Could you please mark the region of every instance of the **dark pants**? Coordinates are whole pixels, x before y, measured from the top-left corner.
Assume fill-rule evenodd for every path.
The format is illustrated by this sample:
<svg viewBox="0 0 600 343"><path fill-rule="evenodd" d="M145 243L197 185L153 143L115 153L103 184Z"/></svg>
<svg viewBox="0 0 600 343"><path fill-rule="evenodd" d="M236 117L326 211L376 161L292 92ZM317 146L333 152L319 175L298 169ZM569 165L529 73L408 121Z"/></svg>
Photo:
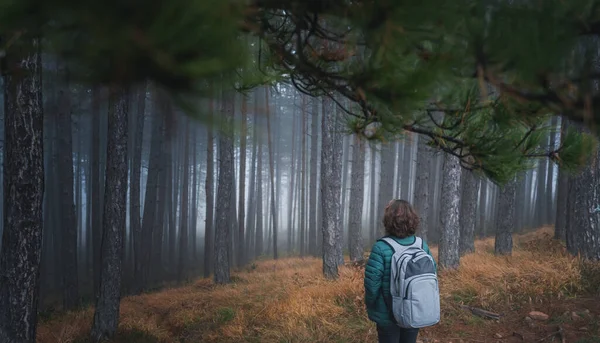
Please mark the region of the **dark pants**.
<svg viewBox="0 0 600 343"><path fill-rule="evenodd" d="M417 337L420 329L407 329L398 327L397 325L385 326L384 327L377 325L378 339L378 343L416 343Z"/></svg>

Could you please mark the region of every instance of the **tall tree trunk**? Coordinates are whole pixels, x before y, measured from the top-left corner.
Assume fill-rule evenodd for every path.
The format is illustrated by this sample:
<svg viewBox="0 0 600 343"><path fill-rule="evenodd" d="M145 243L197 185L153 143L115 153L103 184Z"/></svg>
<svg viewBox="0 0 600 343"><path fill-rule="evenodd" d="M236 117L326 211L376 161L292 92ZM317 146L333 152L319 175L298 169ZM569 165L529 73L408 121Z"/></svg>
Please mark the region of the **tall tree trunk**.
<svg viewBox="0 0 600 343"><path fill-rule="evenodd" d="M318 133L319 107L318 98L314 97L311 99L312 103L311 126L310 161L310 181L309 198L308 203L310 208L308 212L310 217L308 235L308 252L313 256L317 256L317 213L316 209L317 201L317 181L318 177L317 174L318 152L317 146L318 144ZM304 150L307 147L303 145L302 149Z"/></svg>
<svg viewBox="0 0 600 343"><path fill-rule="evenodd" d="M357 135L353 136L352 153L352 168L351 181L350 198L349 221L349 234L350 240L349 245L350 261L362 261L364 257L364 250L362 232L362 218L364 194L364 177L365 155L365 142L361 141Z"/></svg>
<svg viewBox="0 0 600 343"><path fill-rule="evenodd" d="M300 256L304 257L306 252L305 251L306 213L306 191L307 165L306 161L307 147L306 143L307 127L306 120L307 116L306 109L306 95L302 95L302 125L301 162L301 190L299 224L300 222L299 235L299 246Z"/></svg>
<svg viewBox="0 0 600 343"><path fill-rule="evenodd" d="M152 120L151 142L147 178L145 191L143 215L141 225L141 233L139 230L135 238L136 244L136 266L135 270L136 292L140 292L149 284L151 269L151 261L153 229L156 221L158 186L160 165L161 159L162 134L163 129L162 125L163 119L166 114L162 112L165 102L164 97L155 87L154 98L154 112Z"/></svg>
<svg viewBox="0 0 600 343"><path fill-rule="evenodd" d="M322 208L323 252L323 268L324 276L328 279L338 279L339 252L337 247L340 236L341 225L340 220L340 205L339 201L340 197L341 155L341 149L336 132L336 120L331 98L323 97L322 133L321 176L322 197Z"/></svg>
<svg viewBox="0 0 600 343"><path fill-rule="evenodd" d="M214 279L216 284L224 284L230 282L230 260L228 254L228 247L230 244L230 238L229 231L231 227L231 200L233 169L233 135L234 93L231 91L224 91L223 94L221 124L219 135L219 163L218 184L216 214L215 258L214 263Z"/></svg>
<svg viewBox="0 0 600 343"><path fill-rule="evenodd" d="M558 167L557 199L556 206L555 229L554 238L561 240L566 240L566 214L568 192L569 176L563 168ZM564 140L564 136L567 128L567 122L565 118L561 118L561 145Z"/></svg>
<svg viewBox="0 0 600 343"><path fill-rule="evenodd" d="M141 259L142 253L141 209L141 196L140 192L141 182L141 171L142 155L143 137L145 117L145 105L147 86L144 82L144 85L138 89L136 103L137 101L137 110L135 116L135 130L132 134L134 135L133 154L131 166L130 197L130 229L133 234L134 250L133 248L134 258L134 269L135 279L137 283L136 287L136 291L140 291L143 286L141 278L140 269L143 262Z"/></svg>
<svg viewBox="0 0 600 343"><path fill-rule="evenodd" d="M214 151L214 139L213 128L214 122L213 118L214 114L214 101L211 97L209 101L209 114L210 118L207 129L207 157L205 185L206 209L205 220L204 255L204 264L203 273L205 278L209 277L212 269L214 252L214 217Z"/></svg>
<svg viewBox="0 0 600 343"><path fill-rule="evenodd" d="M462 173L462 196L460 200L461 204L460 213L460 254L461 256L475 251L474 240L474 236L478 187L479 183L475 175L470 171L466 171Z"/></svg>
<svg viewBox="0 0 600 343"><path fill-rule="evenodd" d="M240 142L240 162L239 185L239 200L238 211L239 209L238 218L238 244L237 248L238 260L238 266L242 266L246 263L245 250L245 244L244 240L245 236L245 213L246 195L245 191L246 171L247 136L247 97L242 94L241 111L241 118L242 124Z"/></svg>
<svg viewBox="0 0 600 343"><path fill-rule="evenodd" d="M44 159L43 150L43 114L40 39L26 34L16 44L9 47L4 58L4 126L5 130L4 143L4 189L5 193L2 247L0 256L0 341L33 343L36 339L37 315L39 296L39 271L43 230Z"/></svg>
<svg viewBox="0 0 600 343"><path fill-rule="evenodd" d="M288 219L287 228L287 232L288 236L287 238L288 244L287 249L289 254L291 254L293 250L293 239L292 239L294 230L293 229L294 222L293 221L293 205L295 197L294 198L295 194L294 190L296 186L296 172L297 168L296 163L296 145L297 133L296 135L297 128L296 124L297 122L295 112L295 105L294 108L294 114L292 117L292 146L291 155L288 178L290 181L288 187L288 200L287 221ZM295 102L295 96L294 98L294 104ZM316 196L316 189L315 194Z"/></svg>
<svg viewBox="0 0 600 343"><path fill-rule="evenodd" d="M412 157L412 145L410 140L411 138L410 133L406 133L406 136L403 141L403 152L402 175L402 198L410 202L411 198L410 190L412 181L411 175Z"/></svg>
<svg viewBox="0 0 600 343"><path fill-rule="evenodd" d="M257 174L257 196L255 201L257 205L256 212L255 241L254 248L254 256L258 257L262 255L264 250L263 246L264 242L263 233L263 224L264 220L263 203L263 150L262 152L263 144L262 135L258 137L258 151Z"/></svg>
<svg viewBox="0 0 600 343"><path fill-rule="evenodd" d="M370 243L375 242L376 238L378 215L376 209L377 202L376 177L376 148L373 146L371 146L370 154L371 164L369 176L370 182L370 221Z"/></svg>
<svg viewBox="0 0 600 343"><path fill-rule="evenodd" d="M277 230L277 210L275 192L275 178L273 144L272 140L271 121L271 117L269 103L269 89L265 87L265 99L266 109L267 129L268 140L269 158L269 165L271 189L271 211L272 215L273 245L273 255L274 259L278 259L278 254L277 245L278 241Z"/></svg>
<svg viewBox="0 0 600 343"><path fill-rule="evenodd" d="M116 332L119 320L119 310L121 291L121 271L122 231L125 227L126 219L127 171L127 123L129 97L128 90L121 88L111 88L109 99L108 128L108 135L105 196L104 203L102 247L102 267L99 296L96 303L93 324L91 332L91 338L93 342L99 342L113 337Z"/></svg>
<svg viewBox="0 0 600 343"><path fill-rule="evenodd" d="M427 241L428 237L429 225L429 194L430 170L429 161L432 157L427 144L426 136L423 135L418 137L417 154L417 168L415 190L415 207L419 214L420 222L420 230L419 234L422 239Z"/></svg>
<svg viewBox="0 0 600 343"><path fill-rule="evenodd" d="M199 153L197 148L198 142L198 130L196 126L194 126L192 150L192 186L191 188L192 192L190 220L190 225L189 229L190 235L190 246L191 250L190 253L191 261L197 262L197 249L198 245L197 238L197 217L199 204L198 201L198 176L199 172L198 163L198 157Z"/></svg>
<svg viewBox="0 0 600 343"><path fill-rule="evenodd" d="M538 162L538 166L537 170L536 179L537 186L535 196L535 226L539 227L545 224L545 219L547 215L546 200L546 176L548 160L544 159L540 159Z"/></svg>
<svg viewBox="0 0 600 343"><path fill-rule="evenodd" d="M102 185L104 178L104 174L101 170L101 149L100 138L101 116L100 112L101 100L101 91L99 87L92 88L92 118L93 124L92 133L91 173L92 189L92 217L93 255L93 272L94 296L97 297L100 287L101 265L101 246L103 225L102 224L103 202L103 192Z"/></svg>
<svg viewBox="0 0 600 343"><path fill-rule="evenodd" d="M554 222L555 213L554 208L554 198L553 194L554 176L554 163L548 159L547 175L546 188L546 215L544 223L546 225L555 223ZM556 147L556 132L558 124L558 117L554 116L551 121L552 130L550 134L550 139L548 151L553 151Z"/></svg>
<svg viewBox="0 0 600 343"><path fill-rule="evenodd" d="M481 178L481 186L480 184L481 192L479 206L480 209L479 214L479 229L480 237L484 237L486 222L487 207L488 202L487 201L488 195L487 191L488 187L487 179Z"/></svg>
<svg viewBox="0 0 600 343"><path fill-rule="evenodd" d="M258 133L258 112L256 109L256 100L255 102L255 109L252 123L253 127L252 140L252 153L250 170L249 197L249 205L246 226L245 253L245 261L249 261L253 258L254 248L253 241L254 243L254 231L256 219L256 183L257 172L256 167L258 143L257 137Z"/></svg>
<svg viewBox="0 0 600 343"><path fill-rule="evenodd" d="M600 261L600 212L598 208L600 189L600 174L598 166L600 162L600 149L597 149L591 157L586 167L576 175L572 175L569 179L568 217L567 240L567 247L570 252L581 256L586 259ZM589 133L589 129L580 127L583 124L578 124L580 132ZM582 151L593 151L591 146L584 146Z"/></svg>
<svg viewBox="0 0 600 343"><path fill-rule="evenodd" d="M458 158L449 154L445 154L444 158L440 216L442 224L439 251L439 264L441 268L448 269L454 269L458 268L460 260L459 250L460 230L459 224L460 220L460 192L461 170Z"/></svg>
<svg viewBox="0 0 600 343"><path fill-rule="evenodd" d="M58 62L58 73L62 80L58 93L57 133L58 175L60 190L60 220L62 247L61 267L63 271L62 276L63 306L65 310L70 310L76 307L79 301L77 252L77 223L74 199L73 145L72 138L71 97L69 78L69 70L64 62Z"/></svg>
<svg viewBox="0 0 600 343"><path fill-rule="evenodd" d="M179 257L177 273L177 278L179 282L183 282L187 277L186 273L188 254L188 237L189 223L188 219L189 215L189 190L190 168L190 155L189 151L190 147L190 124L188 119L185 122L184 146L183 159L183 174L181 198L181 209L179 243Z"/></svg>
<svg viewBox="0 0 600 343"><path fill-rule="evenodd" d="M394 163L394 146L390 143L381 143L381 164L379 186L378 213L382 215L386 206L393 198L393 185ZM377 222L379 230L378 236L385 233L382 220ZM410 162L406 158L403 162L403 166ZM408 144L408 142L404 141L404 145ZM402 184L406 185L409 183L405 182Z"/></svg>
<svg viewBox="0 0 600 343"><path fill-rule="evenodd" d="M516 190L516 179L513 179L505 184L500 190L498 211L496 219L497 221L496 227L495 248L495 253L501 255L511 255L513 243L512 238L512 229L514 225L514 214Z"/></svg>

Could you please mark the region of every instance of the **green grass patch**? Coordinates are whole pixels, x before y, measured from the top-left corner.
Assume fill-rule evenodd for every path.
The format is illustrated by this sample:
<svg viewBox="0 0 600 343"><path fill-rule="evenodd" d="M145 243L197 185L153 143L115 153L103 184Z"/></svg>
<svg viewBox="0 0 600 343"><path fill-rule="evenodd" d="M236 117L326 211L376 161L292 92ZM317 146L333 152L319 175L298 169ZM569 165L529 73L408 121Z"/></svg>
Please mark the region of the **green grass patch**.
<svg viewBox="0 0 600 343"><path fill-rule="evenodd" d="M225 323L230 321L234 319L236 314L235 310L231 308L227 307L222 307L224 308L220 308L217 310L216 319L218 323Z"/></svg>

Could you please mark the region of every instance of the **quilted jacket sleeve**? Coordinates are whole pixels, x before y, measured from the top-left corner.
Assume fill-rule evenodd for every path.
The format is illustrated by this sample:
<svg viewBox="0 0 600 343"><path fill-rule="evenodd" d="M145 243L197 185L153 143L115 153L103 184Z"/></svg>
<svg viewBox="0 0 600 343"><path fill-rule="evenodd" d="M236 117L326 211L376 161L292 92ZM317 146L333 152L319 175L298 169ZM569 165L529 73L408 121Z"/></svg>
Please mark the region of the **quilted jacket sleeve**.
<svg viewBox="0 0 600 343"><path fill-rule="evenodd" d="M437 264L434 257L433 256L427 244L427 243L424 242L423 247L426 253L427 252L431 257L432 255L434 266L436 269L436 273L437 271Z"/></svg>
<svg viewBox="0 0 600 343"><path fill-rule="evenodd" d="M364 286L365 288L365 302L367 307L373 306L381 292L384 270L384 258L381 250L376 243L372 250L365 268Z"/></svg>

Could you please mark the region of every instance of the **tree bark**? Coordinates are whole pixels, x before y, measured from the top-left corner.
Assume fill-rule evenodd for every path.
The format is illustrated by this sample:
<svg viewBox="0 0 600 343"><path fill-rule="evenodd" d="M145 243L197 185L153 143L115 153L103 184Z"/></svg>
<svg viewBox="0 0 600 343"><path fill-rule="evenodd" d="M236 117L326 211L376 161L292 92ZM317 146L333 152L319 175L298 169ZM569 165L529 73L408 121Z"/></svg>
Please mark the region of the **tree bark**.
<svg viewBox="0 0 600 343"><path fill-rule="evenodd" d="M306 95L302 95L302 127L301 131L302 136L301 145L301 190L300 199L299 230L299 248L300 256L304 257L306 253L305 235L306 233L306 193L307 165L306 161L307 147L306 143L307 127L306 119L308 115L306 111Z"/></svg>
<svg viewBox="0 0 600 343"><path fill-rule="evenodd" d="M318 98L314 97L312 101L311 128L310 171L309 208L308 212L310 217L308 235L308 252L313 256L317 256L317 213L316 209L317 201L317 182L318 176L317 172L318 154L318 141L319 107ZM304 145L302 149L306 148Z"/></svg>
<svg viewBox="0 0 600 343"><path fill-rule="evenodd" d="M100 287L101 263L101 251L102 231L103 194L102 183L104 179L104 175L101 169L101 149L100 138L101 116L100 112L101 100L101 94L99 86L92 89L92 119L93 123L92 134L91 171L92 193L92 201L91 205L92 211L92 216L93 256L93 272L94 296L97 297Z"/></svg>
<svg viewBox="0 0 600 343"><path fill-rule="evenodd" d="M214 248L214 240L213 236L214 228L214 151L214 139L213 128L214 122L213 118L214 114L214 101L211 97L209 101L209 109L208 109L210 118L207 129L207 162L205 184L206 210L205 219L204 264L203 273L205 278L209 277L212 271Z"/></svg>
<svg viewBox="0 0 600 343"><path fill-rule="evenodd" d="M572 254L579 255L586 259L596 261L600 260L600 228L599 224L600 220L599 202L600 186L600 174L598 166L600 162L600 149L597 149L591 157L586 167L576 175L572 175L569 179L568 219L567 238L567 248ZM582 132L590 133L588 129L583 128L580 123L577 128ZM582 150L587 152L593 149L588 146L584 146Z"/></svg>
<svg viewBox="0 0 600 343"><path fill-rule="evenodd" d="M58 175L60 190L60 196L58 200L60 204L60 218L62 249L61 267L63 271L62 276L63 308L67 310L75 309L79 302L78 269L77 242L78 238L77 225L77 219L75 210L74 193L73 150L71 96L70 92L69 71L64 62L58 62L58 73L62 80L58 93L57 133Z"/></svg>
<svg viewBox="0 0 600 343"><path fill-rule="evenodd" d="M511 255L513 246L512 235L512 229L514 225L514 214L516 190L516 179L513 179L505 184L500 190L498 210L496 220L495 253L499 255Z"/></svg>
<svg viewBox="0 0 600 343"><path fill-rule="evenodd" d="M376 208L377 204L377 200L376 181L376 163L377 159L376 152L376 148L373 146L371 146L370 155L370 170L369 174L370 184L370 215L369 219L370 225L370 243L375 242L376 238L378 216Z"/></svg>
<svg viewBox="0 0 600 343"><path fill-rule="evenodd" d="M141 211L141 195L140 191L141 183L141 169L144 125L145 119L145 104L147 87L145 83L138 90L136 102L137 102L137 110L135 116L135 129L134 133L130 132L130 134L134 134L133 155L131 166L130 197L130 229L133 234L134 250L133 248L134 262L134 274L136 274L134 283L137 283L135 292L139 292L143 286L140 273L142 252Z"/></svg>
<svg viewBox="0 0 600 343"><path fill-rule="evenodd" d="M111 88L109 97L108 134L105 197L104 202L102 248L102 268L99 295L96 304L91 335L92 342L99 342L113 337L117 329L119 318L119 310L121 291L122 238L126 220L127 170L127 122L129 97L128 90L120 88Z"/></svg>
<svg viewBox="0 0 600 343"><path fill-rule="evenodd" d="M239 198L238 231L239 229L237 245L238 266L242 266L246 263L245 250L245 215L246 195L245 191L246 171L247 138L247 97L242 94L241 111L241 122L242 120L240 143L240 162L239 185Z"/></svg>
<svg viewBox="0 0 600 343"><path fill-rule="evenodd" d="M323 268L324 276L328 279L338 279L338 271L339 259L337 246L339 238L340 224L340 185L341 167L340 163L341 155L341 150L339 146L339 142L336 142L336 120L331 101L329 98L323 98L322 135L321 174L322 200L322 219L323 241Z"/></svg>
<svg viewBox="0 0 600 343"><path fill-rule="evenodd" d="M5 193L2 247L0 255L0 341L33 343L36 339L37 315L39 296L39 273L43 228L44 163L43 148L43 114L40 39L26 35L20 41L7 49L4 61L7 68L3 69L4 75L4 126L5 130L4 153L4 189Z"/></svg>
<svg viewBox="0 0 600 343"><path fill-rule="evenodd" d="M444 158L443 171L440 218L442 225L441 237L439 249L439 264L442 269L454 269L458 268L460 260L459 250L460 230L459 223L460 219L460 192L461 170L458 158L449 154L445 154Z"/></svg>
<svg viewBox="0 0 600 343"><path fill-rule="evenodd" d="M215 255L214 266L214 281L218 284L230 283L230 260L228 254L228 248L231 239L229 232L231 225L231 201L233 169L233 136L234 92L229 90L223 92L221 123L219 135L219 164L216 217Z"/></svg>
<svg viewBox="0 0 600 343"><path fill-rule="evenodd" d="M474 236L478 187L479 183L475 175L470 171L466 171L462 173L462 192L460 214L460 255L462 256L475 251L474 240Z"/></svg>
<svg viewBox="0 0 600 343"><path fill-rule="evenodd" d="M426 136L419 136L417 146L417 168L415 190L415 207L419 214L420 220L420 225L419 236L425 241L427 242L429 226L429 192L430 172L429 161L432 157L427 145Z"/></svg>
<svg viewBox="0 0 600 343"><path fill-rule="evenodd" d="M394 146L390 143L381 143L381 164L379 186L378 212L380 216L383 216L384 210L387 205L393 198L393 189L394 163ZM379 231L377 236L383 235L385 231L383 225L383 221L379 220L377 223ZM406 171L405 165L410 161L403 159L401 168ZM407 181L402 184L408 185ZM405 140L404 142L405 146L407 143Z"/></svg>
<svg viewBox="0 0 600 343"><path fill-rule="evenodd" d="M566 217L569 176L564 169L558 168L557 197L556 206L555 229L554 238L561 240L566 240ZM564 135L567 128L567 122L565 118L561 118L561 144L564 140Z"/></svg>
<svg viewBox="0 0 600 343"><path fill-rule="evenodd" d="M265 93L267 125L268 144L269 154L269 165L271 189L271 212L272 216L273 244L273 258L276 259L278 258L278 254L277 245L278 241L277 230L277 210L275 192L275 181L274 158L272 137L271 126L271 117L269 103L269 89L265 87Z"/></svg>
<svg viewBox="0 0 600 343"><path fill-rule="evenodd" d="M362 218L364 194L364 178L365 156L365 142L361 141L357 135L353 136L352 153L352 164L351 181L350 198L349 221L349 236L350 238L349 245L350 261L361 261L364 257L364 249L362 233Z"/></svg>
<svg viewBox="0 0 600 343"><path fill-rule="evenodd" d="M189 216L189 191L190 169L190 123L186 119L185 124L183 162L183 174L181 200L181 209L179 243L179 257L177 273L177 278L180 283L184 281L187 277L186 273L188 256Z"/></svg>
<svg viewBox="0 0 600 343"><path fill-rule="evenodd" d="M145 191L143 215L140 227L134 240L137 241L135 248L136 252L135 274L136 286L136 293L140 292L149 284L151 269L159 267L151 265L152 242L154 227L156 220L159 177L162 143L163 119L167 114L163 112L165 108L165 101L164 96L155 87L154 98L154 113L152 119L151 143L149 155L148 170Z"/></svg>

